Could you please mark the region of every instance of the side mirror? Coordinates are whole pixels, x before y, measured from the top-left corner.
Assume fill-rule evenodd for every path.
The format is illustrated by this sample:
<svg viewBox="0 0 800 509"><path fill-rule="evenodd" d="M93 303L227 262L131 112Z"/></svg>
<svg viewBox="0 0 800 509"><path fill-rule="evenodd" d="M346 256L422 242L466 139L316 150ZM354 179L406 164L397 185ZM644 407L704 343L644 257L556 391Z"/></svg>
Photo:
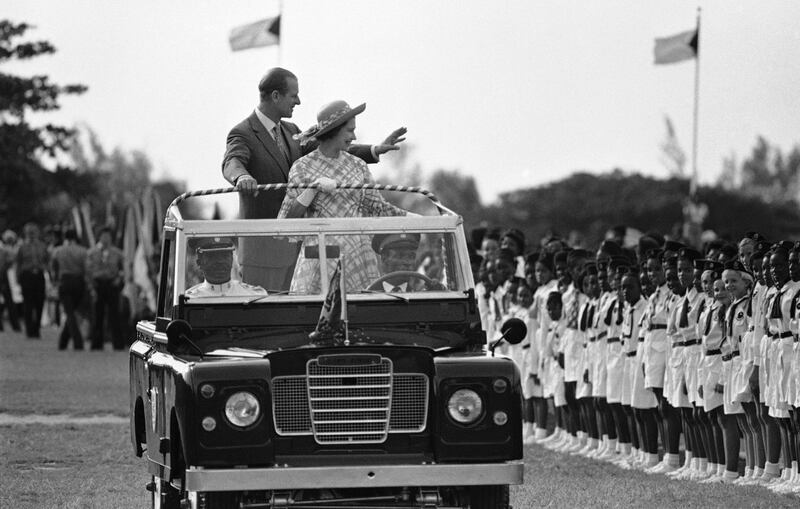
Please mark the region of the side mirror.
<svg viewBox="0 0 800 509"><path fill-rule="evenodd" d="M495 350L504 340L510 344L518 344L527 336L527 327L522 319L516 318L510 318L502 324L500 330L502 334L500 338L493 342L489 347L492 356L495 356Z"/></svg>
<svg viewBox="0 0 800 509"><path fill-rule="evenodd" d="M199 349L189 338L192 332L192 327L187 321L180 319L170 321L166 328L167 342L167 351L172 354L179 350L180 346L186 343L190 344L199 350Z"/></svg>
<svg viewBox="0 0 800 509"><path fill-rule="evenodd" d="M527 327L524 321L518 318L510 318L504 322L501 327L502 338L510 344L518 344L524 340L527 334Z"/></svg>

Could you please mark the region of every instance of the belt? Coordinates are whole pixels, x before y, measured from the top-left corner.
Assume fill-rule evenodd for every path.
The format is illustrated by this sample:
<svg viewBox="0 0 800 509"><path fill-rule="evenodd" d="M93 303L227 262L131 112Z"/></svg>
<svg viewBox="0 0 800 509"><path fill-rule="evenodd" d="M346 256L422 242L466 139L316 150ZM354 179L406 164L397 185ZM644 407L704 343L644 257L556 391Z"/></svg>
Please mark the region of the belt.
<svg viewBox="0 0 800 509"><path fill-rule="evenodd" d="M620 338L618 337L612 337L607 339L607 343L609 344L613 343L620 342Z"/></svg>
<svg viewBox="0 0 800 509"><path fill-rule="evenodd" d="M674 347L678 347L691 346L698 344L698 340L694 339L690 340L684 341L679 341L672 343L673 348Z"/></svg>
<svg viewBox="0 0 800 509"><path fill-rule="evenodd" d="M607 331L603 331L598 334L597 337L598 340L603 339L607 336Z"/></svg>
<svg viewBox="0 0 800 509"><path fill-rule="evenodd" d="M635 351L629 351L631 352L627 352L626 355L628 357L632 357L636 356L637 352Z"/></svg>
<svg viewBox="0 0 800 509"><path fill-rule="evenodd" d="M720 355L721 353L721 349L717 348L718 349L714 349L706 350L705 355L707 356Z"/></svg>
<svg viewBox="0 0 800 509"><path fill-rule="evenodd" d="M668 328L666 324L650 324L648 328L648 330L652 331L653 330L664 329Z"/></svg>
<svg viewBox="0 0 800 509"><path fill-rule="evenodd" d="M644 341L644 337L640 336L638 338L638 342L641 343L645 342Z"/></svg>
<svg viewBox="0 0 800 509"><path fill-rule="evenodd" d="M598 340L597 336L590 336L588 339L589 342L596 342L597 338Z"/></svg>
<svg viewBox="0 0 800 509"><path fill-rule="evenodd" d="M740 353L738 350L734 350L729 354L723 355L722 358L723 361L729 361L736 357L740 355Z"/></svg>
<svg viewBox="0 0 800 509"><path fill-rule="evenodd" d="M523 351L524 349L528 349L532 346L530 344L526 344L522 346Z"/></svg>

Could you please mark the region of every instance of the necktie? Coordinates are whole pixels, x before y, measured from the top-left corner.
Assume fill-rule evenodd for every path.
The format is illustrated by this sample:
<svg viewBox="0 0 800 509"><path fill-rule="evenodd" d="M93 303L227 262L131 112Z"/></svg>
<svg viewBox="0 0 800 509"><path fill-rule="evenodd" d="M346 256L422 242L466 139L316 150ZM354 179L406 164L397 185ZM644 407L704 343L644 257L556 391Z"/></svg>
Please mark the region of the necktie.
<svg viewBox="0 0 800 509"><path fill-rule="evenodd" d="M684 297L683 305L680 314L678 326L682 328L688 327L688 320L689 302L688 295Z"/></svg>
<svg viewBox="0 0 800 509"><path fill-rule="evenodd" d="M579 330L586 331L587 328L588 312L590 304L588 301L584 306L581 311L579 323Z"/></svg>
<svg viewBox="0 0 800 509"><path fill-rule="evenodd" d="M781 306L781 300L784 290L782 289L774 296L770 318L775 319L781 319L783 318Z"/></svg>
<svg viewBox="0 0 800 509"><path fill-rule="evenodd" d="M275 141L284 157L289 164L290 162L290 157L289 152L282 134L282 131L280 123L278 123L273 130Z"/></svg>
<svg viewBox="0 0 800 509"><path fill-rule="evenodd" d="M579 295L575 294L571 304L568 319L567 326L568 328L577 329L578 327L578 321L579 301L578 296Z"/></svg>

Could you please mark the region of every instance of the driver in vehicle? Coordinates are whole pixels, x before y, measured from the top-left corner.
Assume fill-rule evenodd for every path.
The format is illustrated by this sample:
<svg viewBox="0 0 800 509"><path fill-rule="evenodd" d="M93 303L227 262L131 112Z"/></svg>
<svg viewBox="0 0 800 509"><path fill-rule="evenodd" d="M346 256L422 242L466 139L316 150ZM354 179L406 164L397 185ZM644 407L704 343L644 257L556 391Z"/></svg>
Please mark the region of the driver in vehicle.
<svg viewBox="0 0 800 509"><path fill-rule="evenodd" d="M188 289L185 294L187 298L232 296L252 296L267 295L266 290L259 286L250 285L234 278L232 273L234 245L230 239L224 238L212 238L208 239L202 239L200 244L196 249L196 260L199 270L203 273L204 281Z"/></svg>
<svg viewBox="0 0 800 509"><path fill-rule="evenodd" d="M414 292L430 290L445 290L444 285L416 271L417 252L420 244L420 233L395 233L393 234L377 234L372 237L372 249L378 254L381 277L370 286L370 290L389 292Z"/></svg>

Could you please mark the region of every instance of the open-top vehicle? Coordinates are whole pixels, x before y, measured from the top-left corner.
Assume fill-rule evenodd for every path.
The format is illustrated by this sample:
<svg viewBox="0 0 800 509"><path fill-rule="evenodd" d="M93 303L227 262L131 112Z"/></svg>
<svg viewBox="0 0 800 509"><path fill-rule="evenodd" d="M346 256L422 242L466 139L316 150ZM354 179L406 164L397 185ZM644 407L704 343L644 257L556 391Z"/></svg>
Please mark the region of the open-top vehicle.
<svg viewBox="0 0 800 509"><path fill-rule="evenodd" d="M429 216L363 218L223 220L184 220L177 204L197 192L180 196L169 208L165 221L156 320L139 322L130 354L131 439L137 455L146 457L154 507L331 508L506 508L509 503L508 486L523 481L520 375L512 360L489 355L476 304L472 274L461 218L433 200L441 213ZM297 259L289 267L290 284L280 288L261 288L252 281L237 281L239 250L277 243L289 245ZM430 271L397 270L381 256L391 241L403 238L419 259L429 257ZM228 261L229 283L210 280L212 254ZM516 322L503 327L509 341L521 341L525 328ZM352 272L375 278L357 287ZM352 245L371 246L375 252L354 252Z"/></svg>

